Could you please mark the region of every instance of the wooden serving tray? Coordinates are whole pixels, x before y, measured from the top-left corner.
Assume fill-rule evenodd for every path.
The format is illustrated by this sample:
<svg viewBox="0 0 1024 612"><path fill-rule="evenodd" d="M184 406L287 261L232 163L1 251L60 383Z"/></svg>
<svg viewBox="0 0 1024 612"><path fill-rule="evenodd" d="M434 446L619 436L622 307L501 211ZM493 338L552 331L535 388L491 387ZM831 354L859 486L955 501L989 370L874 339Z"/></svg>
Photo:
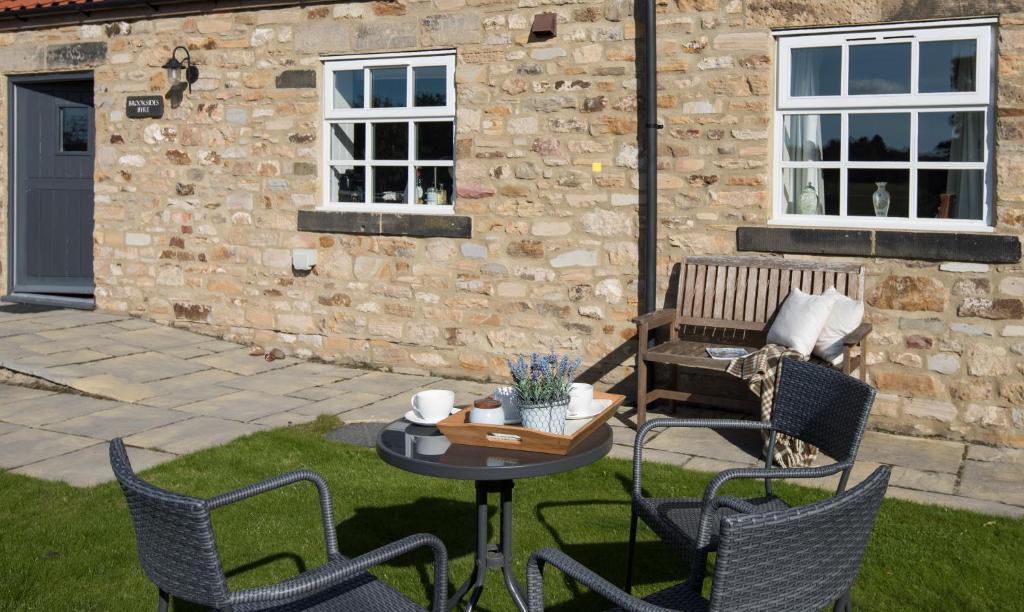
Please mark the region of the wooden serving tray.
<svg viewBox="0 0 1024 612"><path fill-rule="evenodd" d="M437 426L440 430L452 443L560 455L565 455L572 451L579 443L605 423L623 402L626 396L594 391L594 400L611 400L611 404L601 412L587 420L567 421L567 427L575 423L581 423L580 427L570 434L555 434L525 428L520 425L494 425L470 423L469 418L471 407L467 407L439 422Z"/></svg>

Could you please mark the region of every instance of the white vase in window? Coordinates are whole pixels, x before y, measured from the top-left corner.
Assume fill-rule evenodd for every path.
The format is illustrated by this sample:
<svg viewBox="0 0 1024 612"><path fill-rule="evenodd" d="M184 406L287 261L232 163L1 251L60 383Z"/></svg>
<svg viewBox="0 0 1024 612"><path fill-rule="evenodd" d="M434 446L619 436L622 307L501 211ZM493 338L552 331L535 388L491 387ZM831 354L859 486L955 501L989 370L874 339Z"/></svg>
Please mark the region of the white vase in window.
<svg viewBox="0 0 1024 612"><path fill-rule="evenodd" d="M819 200L818 195L812 184L808 183L801 193L798 204L798 213L804 215L812 215L819 214Z"/></svg>
<svg viewBox="0 0 1024 612"><path fill-rule="evenodd" d="M877 189L872 196L872 200L873 206L876 216L881 217L885 217L887 216L890 204L890 194L885 188L887 184L886 182L876 182Z"/></svg>

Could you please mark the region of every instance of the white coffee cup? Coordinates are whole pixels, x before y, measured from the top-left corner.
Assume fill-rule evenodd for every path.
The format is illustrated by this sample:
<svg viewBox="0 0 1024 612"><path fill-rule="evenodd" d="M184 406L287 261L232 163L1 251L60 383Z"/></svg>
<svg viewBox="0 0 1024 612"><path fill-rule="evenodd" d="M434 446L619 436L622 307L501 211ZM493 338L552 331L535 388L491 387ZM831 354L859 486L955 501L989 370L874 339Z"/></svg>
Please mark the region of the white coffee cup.
<svg viewBox="0 0 1024 612"><path fill-rule="evenodd" d="M493 394L493 398L501 402L505 421L507 423L514 423L521 420L518 397L515 388L508 386L496 388Z"/></svg>
<svg viewBox="0 0 1024 612"><path fill-rule="evenodd" d="M451 412L454 405L455 395L453 391L436 389L416 393L411 400L411 406L416 416L425 421L437 422L447 417Z"/></svg>
<svg viewBox="0 0 1024 612"><path fill-rule="evenodd" d="M585 383L572 383L570 390L570 400L568 409L568 413L573 415L584 414L588 413L594 397L594 389L593 385Z"/></svg>

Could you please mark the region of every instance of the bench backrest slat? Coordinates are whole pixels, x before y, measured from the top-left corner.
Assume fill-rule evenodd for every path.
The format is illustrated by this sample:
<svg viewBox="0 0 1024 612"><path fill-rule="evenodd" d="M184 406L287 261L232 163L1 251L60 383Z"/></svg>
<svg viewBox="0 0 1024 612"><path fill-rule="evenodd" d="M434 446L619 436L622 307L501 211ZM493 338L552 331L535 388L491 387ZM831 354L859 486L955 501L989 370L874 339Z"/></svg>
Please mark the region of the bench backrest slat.
<svg viewBox="0 0 1024 612"><path fill-rule="evenodd" d="M806 293L819 294L833 286L842 294L854 299L863 299L864 267L854 264L804 261L742 256L696 256L687 258L682 262L679 294L677 300L677 326L692 326L707 334L708 328L721 328L763 332L793 288L799 288Z"/></svg>

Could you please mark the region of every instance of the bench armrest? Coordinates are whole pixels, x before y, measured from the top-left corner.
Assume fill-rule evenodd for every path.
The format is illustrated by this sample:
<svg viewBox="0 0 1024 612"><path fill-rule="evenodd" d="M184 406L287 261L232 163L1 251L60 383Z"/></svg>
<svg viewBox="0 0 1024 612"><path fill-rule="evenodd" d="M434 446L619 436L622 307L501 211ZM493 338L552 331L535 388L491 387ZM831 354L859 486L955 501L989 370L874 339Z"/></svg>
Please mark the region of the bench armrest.
<svg viewBox="0 0 1024 612"><path fill-rule="evenodd" d="M870 334L873 329L872 324L864 322L842 339L842 343L847 346L852 346L860 343Z"/></svg>
<svg viewBox="0 0 1024 612"><path fill-rule="evenodd" d="M671 323L675 317L675 309L661 309L635 317L632 321L638 326L645 326L649 328L656 328Z"/></svg>

